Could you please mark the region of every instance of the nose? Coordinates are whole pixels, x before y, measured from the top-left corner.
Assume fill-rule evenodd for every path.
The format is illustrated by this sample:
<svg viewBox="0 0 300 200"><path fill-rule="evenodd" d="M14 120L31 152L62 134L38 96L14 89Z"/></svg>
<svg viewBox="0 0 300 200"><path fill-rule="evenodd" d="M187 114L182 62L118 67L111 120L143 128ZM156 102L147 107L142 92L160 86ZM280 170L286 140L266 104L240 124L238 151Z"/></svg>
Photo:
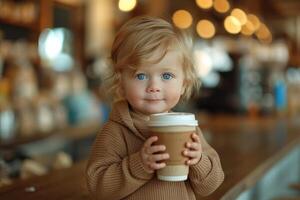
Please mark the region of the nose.
<svg viewBox="0 0 300 200"><path fill-rule="evenodd" d="M151 80L146 90L148 93L154 93L162 91L161 90L157 83L156 82L152 80L152 82Z"/></svg>
<svg viewBox="0 0 300 200"><path fill-rule="evenodd" d="M152 87L148 87L147 90L148 93L151 93L160 92L160 89L158 88Z"/></svg>

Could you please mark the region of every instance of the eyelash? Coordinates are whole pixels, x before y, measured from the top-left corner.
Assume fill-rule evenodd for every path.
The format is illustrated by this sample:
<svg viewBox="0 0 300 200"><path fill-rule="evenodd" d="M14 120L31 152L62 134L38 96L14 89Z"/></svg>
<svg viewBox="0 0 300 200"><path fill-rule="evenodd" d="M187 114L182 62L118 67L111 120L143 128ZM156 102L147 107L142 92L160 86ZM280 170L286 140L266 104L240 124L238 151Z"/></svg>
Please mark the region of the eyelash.
<svg viewBox="0 0 300 200"><path fill-rule="evenodd" d="M162 79L165 80L170 80L174 78L175 77L174 74L167 72L162 74ZM166 76L166 75L170 77L166 79L163 77Z"/></svg>
<svg viewBox="0 0 300 200"><path fill-rule="evenodd" d="M147 78L146 74L142 73L139 73L135 75L135 77L137 80L141 80L145 80L146 77ZM145 77L142 79L140 79L141 77L141 76Z"/></svg>

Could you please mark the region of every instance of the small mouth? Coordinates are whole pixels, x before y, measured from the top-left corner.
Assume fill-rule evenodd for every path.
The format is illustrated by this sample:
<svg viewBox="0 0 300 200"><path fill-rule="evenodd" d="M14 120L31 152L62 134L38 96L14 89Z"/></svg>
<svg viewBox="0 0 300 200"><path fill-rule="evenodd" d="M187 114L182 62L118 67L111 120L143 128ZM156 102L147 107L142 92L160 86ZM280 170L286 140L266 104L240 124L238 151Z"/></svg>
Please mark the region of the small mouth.
<svg viewBox="0 0 300 200"><path fill-rule="evenodd" d="M147 101L154 101L152 102L158 101L162 101L162 99L144 99Z"/></svg>

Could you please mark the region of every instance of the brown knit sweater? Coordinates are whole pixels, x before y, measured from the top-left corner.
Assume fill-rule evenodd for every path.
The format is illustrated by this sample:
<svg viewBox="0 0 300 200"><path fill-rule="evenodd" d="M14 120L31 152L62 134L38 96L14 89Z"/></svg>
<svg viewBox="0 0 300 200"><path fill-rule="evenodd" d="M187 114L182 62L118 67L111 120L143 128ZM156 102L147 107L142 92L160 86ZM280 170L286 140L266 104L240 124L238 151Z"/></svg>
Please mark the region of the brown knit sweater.
<svg viewBox="0 0 300 200"><path fill-rule="evenodd" d="M215 150L210 147L205 140L200 130L197 131L200 136L202 143L203 153L200 161L196 165L190 166L190 170L187 181L177 182L168 182L158 180L154 174L150 174L145 171L142 164L142 160L139 152L144 142L148 136L148 131L146 125L146 120L140 116L131 112L126 101L118 101L113 107L109 120L104 126L101 132L97 137L93 145L86 171L87 181L88 188L93 198L99 200L105 200L126 199L137 200L141 199L146 200L166 200L170 199L175 200L184 200L200 198L213 192L223 181L224 175L218 155Z"/></svg>

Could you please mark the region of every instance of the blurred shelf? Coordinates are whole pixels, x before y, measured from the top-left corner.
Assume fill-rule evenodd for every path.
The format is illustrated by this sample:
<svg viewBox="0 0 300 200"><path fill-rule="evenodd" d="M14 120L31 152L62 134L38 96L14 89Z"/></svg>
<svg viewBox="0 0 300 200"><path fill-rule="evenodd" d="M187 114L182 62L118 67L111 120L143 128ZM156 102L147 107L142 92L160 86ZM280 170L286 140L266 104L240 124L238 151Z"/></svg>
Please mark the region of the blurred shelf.
<svg viewBox="0 0 300 200"><path fill-rule="evenodd" d="M15 148L20 145L26 144L41 140L46 139L50 137L61 137L67 139L74 140L78 140L91 136L96 135L98 131L99 131L101 127L101 123L97 121L89 121L91 122L86 122L78 125L64 128L64 129L52 131L52 133L36 133L31 136L22 136L16 137L10 140L0 141L0 148Z"/></svg>
<svg viewBox="0 0 300 200"><path fill-rule="evenodd" d="M72 41L74 48L74 56L77 62L81 64L81 68L84 63L85 55L83 51L84 43L84 29L85 25L84 22L85 10L84 1L48 0L28 0L24 1L16 0L9 0L3 1L4 7L0 1L0 12L3 12L3 8L5 10L6 14L1 13L0 20L0 31L4 39L15 41L15 40L22 39L32 41L38 43L38 37L45 29L58 27L62 28L66 28L70 30L74 36L74 41ZM34 13L30 13L29 18L24 17L24 8L19 8L27 2L34 6ZM17 9L19 9L22 14L16 16L15 11L18 15ZM28 18L28 22L24 21ZM27 12L29 11L25 8Z"/></svg>
<svg viewBox="0 0 300 200"><path fill-rule="evenodd" d="M35 21L31 22L19 22L14 20L8 19L0 18L0 24L4 25L15 26L13 27L23 28L27 29L32 30L36 29L36 23Z"/></svg>

